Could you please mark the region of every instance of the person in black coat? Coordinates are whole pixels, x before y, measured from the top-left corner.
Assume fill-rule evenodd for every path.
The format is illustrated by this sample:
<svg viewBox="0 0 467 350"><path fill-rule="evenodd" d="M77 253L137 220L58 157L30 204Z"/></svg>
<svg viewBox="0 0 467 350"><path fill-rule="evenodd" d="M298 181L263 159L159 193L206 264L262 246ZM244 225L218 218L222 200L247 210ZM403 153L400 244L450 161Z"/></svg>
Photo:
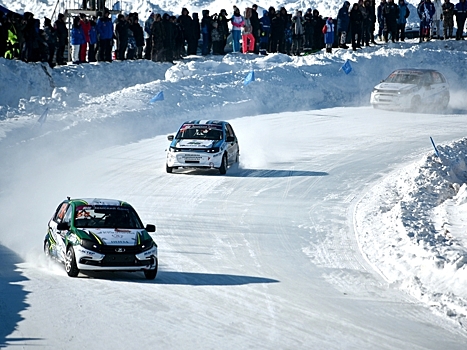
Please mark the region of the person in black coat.
<svg viewBox="0 0 467 350"><path fill-rule="evenodd" d="M193 52L194 38L193 21L190 15L189 17L189 12L186 8L182 8L182 14L177 18L177 22L179 25L182 32L183 50L186 44L187 47L186 52L181 52L184 57L189 52Z"/></svg>
<svg viewBox="0 0 467 350"><path fill-rule="evenodd" d="M361 38L361 32L363 21L363 16L357 3L354 3L350 11L350 20L351 42L352 48L354 51L358 48L361 48L360 42Z"/></svg>
<svg viewBox="0 0 467 350"><path fill-rule="evenodd" d="M128 41L129 37L128 34L129 24L124 15L123 14L119 14L116 21L115 30L115 36L117 40L116 57L117 60L125 60L126 58L125 56L128 45Z"/></svg>
<svg viewBox="0 0 467 350"><path fill-rule="evenodd" d="M274 53L283 50L285 42L285 22L282 17L280 11L276 11L275 15L271 21L271 29L269 45L269 52Z"/></svg>
<svg viewBox="0 0 467 350"><path fill-rule="evenodd" d="M224 49L227 43L227 38L229 34L229 28L228 23L231 19L227 18L227 13L225 9L221 9L221 10L218 17L218 29L221 34L223 39L222 42L220 50L220 54L224 54Z"/></svg>
<svg viewBox="0 0 467 350"><path fill-rule="evenodd" d="M67 64L65 63L64 54L65 48L68 43L68 30L65 23L65 14L60 13L57 19L54 24L54 28L57 36L57 41L56 64L61 65Z"/></svg>
<svg viewBox="0 0 467 350"><path fill-rule="evenodd" d="M257 11L258 5L254 4L252 7L250 22L252 27L252 33L254 37L255 41L255 44L254 53L259 54L260 33L261 29L260 23Z"/></svg>
<svg viewBox="0 0 467 350"><path fill-rule="evenodd" d="M4 57L6 50L6 46L8 35L7 22L3 12L0 11L0 57Z"/></svg>
<svg viewBox="0 0 467 350"><path fill-rule="evenodd" d="M312 32L311 49L314 50L318 50L323 48L324 46L324 36L322 32L322 29L326 23L326 20L322 18L322 17L317 9L314 9L312 14L311 21Z"/></svg>
<svg viewBox="0 0 467 350"><path fill-rule="evenodd" d="M134 40L135 38L136 50L136 59L142 59L143 47L145 43L144 36L144 32L142 27L139 22L138 12L137 14L136 12L132 14L133 20L133 21L129 27L129 29L133 32Z"/></svg>
<svg viewBox="0 0 467 350"><path fill-rule="evenodd" d="M192 53L190 53L188 54L195 55L196 55L198 50L198 45L201 34L201 29L199 17L198 13L194 12L192 17L193 21L194 43L195 41L196 45L194 45L192 49L193 49Z"/></svg>
<svg viewBox="0 0 467 350"><path fill-rule="evenodd" d="M383 31L384 35L384 42L388 42L389 38L389 34L391 34L391 41L394 43L397 35L397 20L399 16L399 7L394 2L394 0L388 0L383 9L383 16L385 20L385 30Z"/></svg>
<svg viewBox="0 0 467 350"><path fill-rule="evenodd" d="M164 48L165 32L161 16L158 12L155 16L154 21L151 26L152 50L151 59L156 62L164 62Z"/></svg>
<svg viewBox="0 0 467 350"><path fill-rule="evenodd" d="M170 15L166 13L162 17L162 24L164 29L165 37L164 35L163 45L165 56L165 61L173 63L173 55L175 47L175 42L176 28L174 23L170 21Z"/></svg>

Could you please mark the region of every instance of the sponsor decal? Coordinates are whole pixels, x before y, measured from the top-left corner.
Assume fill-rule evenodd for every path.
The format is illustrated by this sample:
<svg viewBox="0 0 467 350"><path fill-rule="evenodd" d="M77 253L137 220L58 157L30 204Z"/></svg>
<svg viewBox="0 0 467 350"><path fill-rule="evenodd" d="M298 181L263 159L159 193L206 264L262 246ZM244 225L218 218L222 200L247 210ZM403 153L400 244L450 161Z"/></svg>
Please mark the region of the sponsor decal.
<svg viewBox="0 0 467 350"><path fill-rule="evenodd" d="M118 247L120 248L116 248L115 251L115 252L120 253L122 253L126 251L124 248Z"/></svg>
<svg viewBox="0 0 467 350"><path fill-rule="evenodd" d="M93 252L85 249L78 249L78 251L84 254L92 256L97 254Z"/></svg>

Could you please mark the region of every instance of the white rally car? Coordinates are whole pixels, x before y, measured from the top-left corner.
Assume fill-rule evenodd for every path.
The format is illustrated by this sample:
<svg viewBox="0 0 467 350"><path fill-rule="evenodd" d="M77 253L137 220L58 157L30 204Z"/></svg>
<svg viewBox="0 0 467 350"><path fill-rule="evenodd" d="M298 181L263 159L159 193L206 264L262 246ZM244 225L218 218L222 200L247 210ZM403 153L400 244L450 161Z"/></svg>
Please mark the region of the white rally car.
<svg viewBox="0 0 467 350"><path fill-rule="evenodd" d="M416 112L433 109L440 110L444 110L448 106L450 97L449 86L444 76L438 71L427 69L398 69L393 72L383 81L379 84L375 86L372 92L370 101L374 108L401 110L408 110Z"/></svg>
<svg viewBox="0 0 467 350"><path fill-rule="evenodd" d="M167 150L166 169L167 173L172 173L173 169L182 168L203 168L218 169L221 174L225 174L230 165L239 161L239 147L237 138L232 127L228 122L215 120L192 120L182 124L176 135L169 135L168 140L172 142Z"/></svg>

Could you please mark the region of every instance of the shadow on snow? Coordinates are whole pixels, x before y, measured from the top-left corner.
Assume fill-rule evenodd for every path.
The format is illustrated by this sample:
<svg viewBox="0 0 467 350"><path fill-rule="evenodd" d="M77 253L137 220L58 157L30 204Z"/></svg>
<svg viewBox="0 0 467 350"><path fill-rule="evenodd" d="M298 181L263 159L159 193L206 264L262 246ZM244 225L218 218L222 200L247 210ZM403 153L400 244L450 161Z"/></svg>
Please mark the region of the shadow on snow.
<svg viewBox="0 0 467 350"><path fill-rule="evenodd" d="M111 280L118 282L128 282L149 283L163 285L180 285L203 286L230 286L265 283L278 283L279 281L274 279L259 277L239 275L208 273L182 272L172 271L159 271L155 280L146 280L142 272L94 271L81 271L79 278L87 278Z"/></svg>
<svg viewBox="0 0 467 350"><path fill-rule="evenodd" d="M234 163L227 171L226 175L220 175L218 169L194 169L186 168L174 170L173 174L188 175L217 175L229 177L248 177L269 178L292 177L307 177L326 176L330 174L326 172L294 170L284 170L262 169L246 169L239 167Z"/></svg>
<svg viewBox="0 0 467 350"><path fill-rule="evenodd" d="M14 342L16 346L25 341L38 340L30 338L7 338L16 328L19 322L23 320L20 313L28 307L28 304L25 302L28 292L24 291L23 286L17 283L27 280L17 269L16 264L23 262L14 252L0 244L0 264L1 268L0 277L0 348L8 346L11 346Z"/></svg>

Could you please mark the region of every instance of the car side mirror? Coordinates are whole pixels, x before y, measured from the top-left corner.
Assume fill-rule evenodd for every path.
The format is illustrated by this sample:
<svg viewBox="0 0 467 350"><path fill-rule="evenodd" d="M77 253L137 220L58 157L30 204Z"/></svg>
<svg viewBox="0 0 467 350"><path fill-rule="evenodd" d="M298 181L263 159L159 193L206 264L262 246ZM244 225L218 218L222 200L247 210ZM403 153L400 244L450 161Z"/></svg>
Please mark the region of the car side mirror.
<svg viewBox="0 0 467 350"><path fill-rule="evenodd" d="M227 136L226 141L229 142L234 142L235 140L234 136Z"/></svg>
<svg viewBox="0 0 467 350"><path fill-rule="evenodd" d="M70 227L68 223L62 222L57 225L57 230L61 231L65 231L69 230Z"/></svg>
<svg viewBox="0 0 467 350"><path fill-rule="evenodd" d="M147 224L145 229L146 229L147 232L156 232L156 226L152 224Z"/></svg>
<svg viewBox="0 0 467 350"><path fill-rule="evenodd" d="M167 138L169 141L173 141L174 137L174 135L168 135Z"/></svg>

